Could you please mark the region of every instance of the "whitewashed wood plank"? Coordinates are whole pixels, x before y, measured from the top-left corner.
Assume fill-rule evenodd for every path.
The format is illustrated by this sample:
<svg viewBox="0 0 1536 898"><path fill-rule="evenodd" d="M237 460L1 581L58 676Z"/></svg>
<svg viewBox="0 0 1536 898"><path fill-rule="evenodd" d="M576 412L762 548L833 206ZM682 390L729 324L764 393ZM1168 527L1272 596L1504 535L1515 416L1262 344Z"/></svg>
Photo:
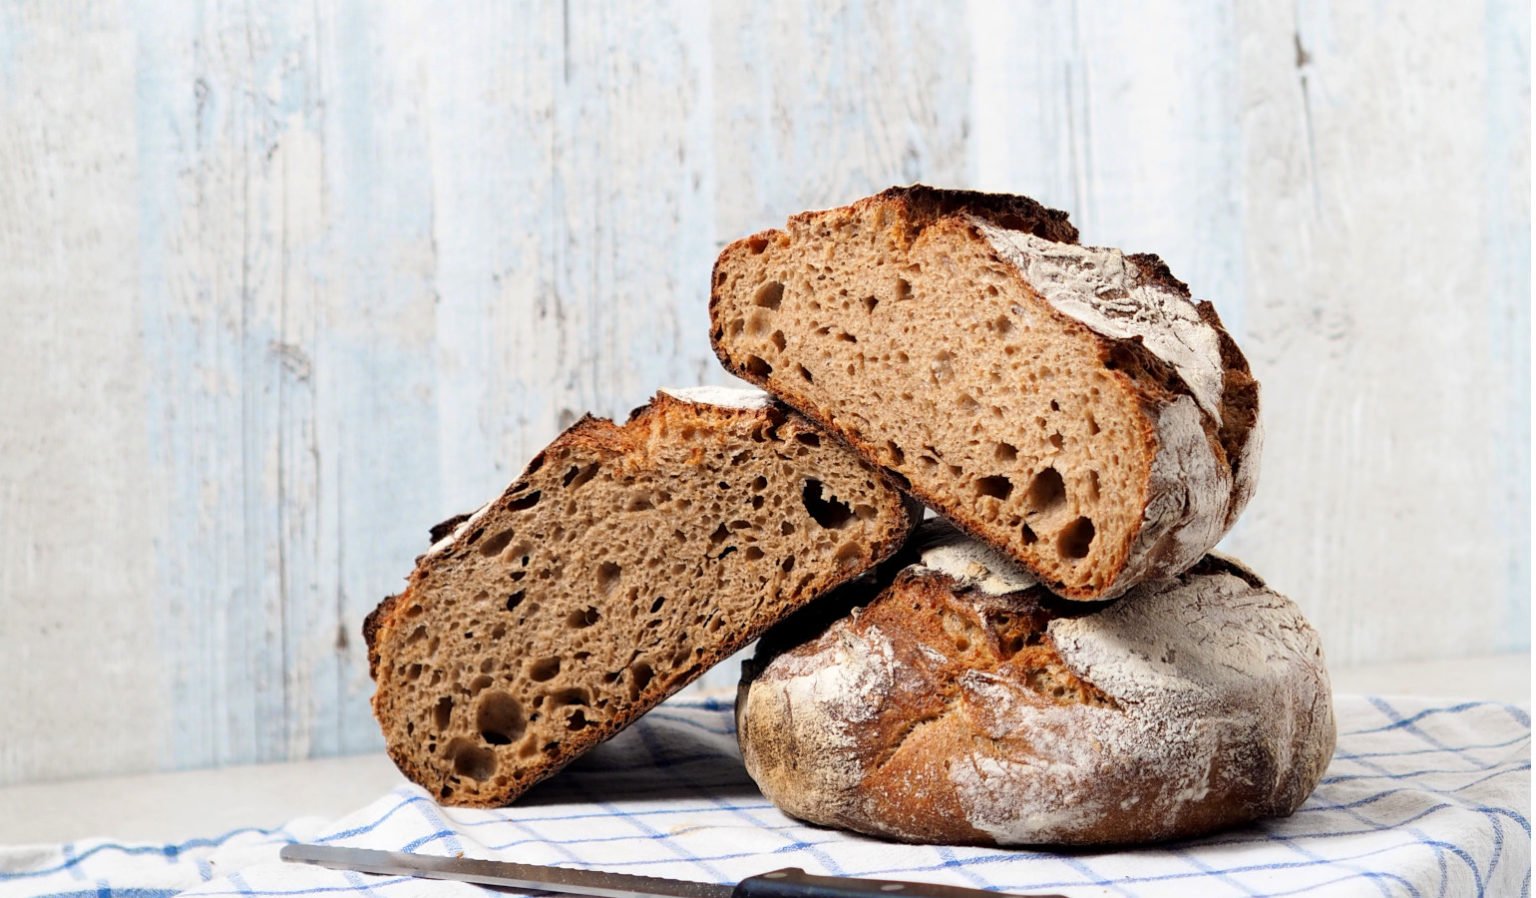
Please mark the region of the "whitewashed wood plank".
<svg viewBox="0 0 1536 898"><path fill-rule="evenodd" d="M711 29L715 71L716 223L722 243L782 224L787 216L803 210L841 205L893 185L924 181L945 186L965 186L973 181L973 166L967 148L971 124L969 42L963 2L877 2L801 0L774 4L738 2L714 4Z"/></svg>
<svg viewBox="0 0 1536 898"><path fill-rule="evenodd" d="M1433 4L1379 7L1245 3L1240 14L1248 295L1246 347L1265 386L1267 441L1260 491L1233 546L1283 590L1296 596L1318 625L1334 663L1416 658L1527 644L1529 605L1529 505L1518 509L1529 458L1529 412L1526 365L1502 329L1529 318L1529 160L1522 136L1529 131L1528 85L1513 70L1528 57L1529 28L1506 34L1462 10ZM1489 260L1508 259L1496 273Z"/></svg>
<svg viewBox="0 0 1536 898"><path fill-rule="evenodd" d="M136 160L133 126L135 44L115 8L68 8L39 3L0 6L0 321L9 339L0 359L0 751L0 784L155 767L160 754L165 708L157 699L166 670L145 649L156 645L156 549L171 537L160 498L169 483L144 476L150 452L141 411L151 378L149 361L132 335L142 326L136 291ZM120 749L105 753L100 746L121 736Z"/></svg>
<svg viewBox="0 0 1536 898"><path fill-rule="evenodd" d="M1235 326L1264 381L1271 438L1259 498L1231 544L1309 608L1338 664L1529 645L1529 9L1490 1L1481 20L1426 6L1246 5L808 3L599 7L578 4L118 6L0 4L0 313L22 339L0 362L0 417L28 425L0 429L0 651L18 699L0 717L0 783L88 773L275 759L377 748L358 624L424 548L424 526L491 496L562 426L586 410L620 415L662 384L723 379L706 346L704 295L717 246L795 213L914 180L1026 192L1072 211L1089 241L1158 252ZM95 750L102 732L121 734L114 755Z"/></svg>

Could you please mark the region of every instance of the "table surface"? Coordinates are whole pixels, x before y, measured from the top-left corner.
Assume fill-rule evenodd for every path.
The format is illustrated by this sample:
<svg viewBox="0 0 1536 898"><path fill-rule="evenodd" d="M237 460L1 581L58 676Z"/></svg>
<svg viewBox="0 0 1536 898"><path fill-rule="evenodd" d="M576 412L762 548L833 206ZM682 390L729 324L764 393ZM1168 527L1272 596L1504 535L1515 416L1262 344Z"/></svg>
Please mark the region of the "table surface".
<svg viewBox="0 0 1536 898"><path fill-rule="evenodd" d="M270 827L307 815L333 819L363 806L399 784L401 776L383 753L297 762L33 784L0 789L0 844L43 843L102 836L124 841L170 842L223 833L241 827ZM1334 692L1493 700L1530 707L1531 682L1529 653L1463 659L1393 664L1331 671Z"/></svg>

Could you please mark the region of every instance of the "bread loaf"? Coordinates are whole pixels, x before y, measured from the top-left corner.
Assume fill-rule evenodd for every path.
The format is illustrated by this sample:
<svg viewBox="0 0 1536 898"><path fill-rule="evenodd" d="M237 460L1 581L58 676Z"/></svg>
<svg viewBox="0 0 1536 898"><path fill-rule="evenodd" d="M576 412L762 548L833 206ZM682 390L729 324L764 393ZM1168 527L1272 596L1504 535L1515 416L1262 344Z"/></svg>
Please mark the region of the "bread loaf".
<svg viewBox="0 0 1536 898"><path fill-rule="evenodd" d="M843 208L792 216L784 229L767 231L728 245L715 266L710 310L712 343L726 368L770 391L902 478L910 492L964 529L1017 559L1064 597L1089 599L1119 596L1139 582L1180 573L1200 559L1230 527L1252 493L1259 458L1258 386L1210 303L1196 303L1157 257L1082 246L1065 215L1024 198L914 187L890 190Z"/></svg>
<svg viewBox="0 0 1536 898"><path fill-rule="evenodd" d="M1082 845L1134 843L1184 837L1295 810L1317 785L1336 740L1330 690L1317 636L1294 605L1236 563L1210 556L1171 583L1142 585L1108 606L1060 602L1011 562L978 542L924 527L918 535L930 539L919 563L876 585L855 584L839 593L841 603L876 595L866 606L839 617L820 604L773 631L745 670L737 705L739 740L748 771L768 797L787 813L809 821L917 843Z"/></svg>
<svg viewBox="0 0 1536 898"><path fill-rule="evenodd" d="M372 702L391 756L403 773L446 804L482 806L504 805L738 649L787 613L881 560L901 545L913 526L915 507L860 458L760 392L715 389L659 395L623 425L586 417L557 438L500 497L469 517L433 532L438 542L419 560L404 592L383 602L365 622L371 672L378 685Z"/></svg>

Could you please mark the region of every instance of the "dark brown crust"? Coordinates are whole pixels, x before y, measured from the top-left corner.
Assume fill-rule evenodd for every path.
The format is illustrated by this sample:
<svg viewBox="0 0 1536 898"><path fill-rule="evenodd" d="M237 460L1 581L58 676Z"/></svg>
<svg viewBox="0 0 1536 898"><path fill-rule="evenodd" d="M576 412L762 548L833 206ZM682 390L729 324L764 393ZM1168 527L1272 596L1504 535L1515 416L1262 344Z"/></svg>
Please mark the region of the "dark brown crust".
<svg viewBox="0 0 1536 898"><path fill-rule="evenodd" d="M826 216L829 226L882 207L892 219L905 219L908 246L922 231L935 227L958 227L974 232L971 217L1011 230L1024 231L1054 242L1076 244L1079 236L1064 212L1047 208L1026 197L914 186L894 187L841 208L793 215L787 227L812 227ZM1231 527L1247 498L1237 490L1239 464L1258 417L1258 388L1246 361L1209 302L1195 303L1199 315L1217 334L1225 376L1220 429L1208 416L1204 423L1214 454L1232 473L1232 502L1224 525ZM1144 466L1150 471L1158 442L1155 422L1160 408L1182 395L1191 395L1190 388L1172 367L1143 346L1140 338L1117 340L1102 336L1039 299L1042 310L1099 343L1105 366L1128 391L1138 397L1143 407ZM716 260L711 281L711 344L722 365L736 376L771 391L774 395L876 465L882 457L878 447L841 427L790 380L773 382L733 361L725 345L721 315L723 266L741 247L756 252L771 243L787 244L791 237L783 230L770 229L728 245ZM1172 540L1149 549L1147 573L1127 582L1119 572L1101 587L1068 585L1034 569L1051 590L1070 599L1091 600L1118 595L1138 582L1177 575L1181 570L1166 557ZM980 520L895 471L884 469L902 489L939 511L964 532L1008 552L1010 547L995 543ZM1127 254L1138 271L1138 281L1189 299L1189 290L1156 254ZM1117 552L1112 568L1123 573L1140 543L1134 541Z"/></svg>
<svg viewBox="0 0 1536 898"><path fill-rule="evenodd" d="M735 653L799 606L863 573L862 569L844 573L833 571L808 587L812 593L734 633L722 633L718 642L707 647L687 676L667 676L672 672L658 668L654 678L631 704L628 712L564 737L559 754L534 767L532 775L498 793L446 796L445 801L463 806L494 807L511 803L532 785L552 775L592 747L607 739L709 668ZM701 405L660 393L647 405L635 410L623 427L608 420L585 416L566 430L531 461L523 473L495 503L513 502L530 488L528 478L543 465L544 458L566 447L618 456L643 451L652 418L679 424L688 420L711 419L718 425L722 416L746 415L765 418L765 427L802 432L815 431L811 423L781 407L771 406L767 410ZM389 630L399 625L401 614L437 562L470 550L478 534L472 530L438 556L422 556L403 593L386 598L364 621L363 634L368 647L371 675L377 682L383 644ZM389 742L386 746L390 758L407 778L430 789L437 779L436 772L417 763L417 746ZM872 567L897 551L921 517L921 507L903 495L901 499L908 526L869 547ZM378 716L381 694L376 693L372 702Z"/></svg>

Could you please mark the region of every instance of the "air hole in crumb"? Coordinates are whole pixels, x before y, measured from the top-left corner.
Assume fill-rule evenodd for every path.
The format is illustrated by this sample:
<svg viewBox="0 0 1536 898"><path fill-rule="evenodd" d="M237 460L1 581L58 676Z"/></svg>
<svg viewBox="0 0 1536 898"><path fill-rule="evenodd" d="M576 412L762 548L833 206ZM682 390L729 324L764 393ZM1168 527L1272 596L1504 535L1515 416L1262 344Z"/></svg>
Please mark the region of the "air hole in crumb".
<svg viewBox="0 0 1536 898"><path fill-rule="evenodd" d="M722 522L709 536L709 541L711 545L716 545L725 540L730 535L728 527L726 523Z"/></svg>
<svg viewBox="0 0 1536 898"><path fill-rule="evenodd" d="M551 705L555 707L566 706L590 706L590 695L584 687L571 687L551 692L550 697Z"/></svg>
<svg viewBox="0 0 1536 898"><path fill-rule="evenodd" d="M1038 538L1036 534L1028 524L1024 524L1021 528L1021 534L1024 545L1029 545L1037 542Z"/></svg>
<svg viewBox="0 0 1536 898"><path fill-rule="evenodd" d="M541 497L541 491L535 490L527 495L514 499L507 504L510 511L519 511L531 508L538 503Z"/></svg>
<svg viewBox="0 0 1536 898"><path fill-rule="evenodd" d="M863 303L867 311L868 312L872 313L880 301L875 296L869 296L864 298Z"/></svg>
<svg viewBox="0 0 1536 898"><path fill-rule="evenodd" d="M754 255L758 255L764 252L768 243L767 238L758 235L747 238L747 245L750 252Z"/></svg>
<svg viewBox="0 0 1536 898"><path fill-rule="evenodd" d="M488 557L498 555L511 541L515 532L511 530L504 530L479 544L478 551L484 556Z"/></svg>
<svg viewBox="0 0 1536 898"><path fill-rule="evenodd" d="M795 438L797 441L808 446L819 447L821 443L818 435L810 432L797 433Z"/></svg>
<svg viewBox="0 0 1536 898"><path fill-rule="evenodd" d="M564 476L562 480L563 485L571 489L576 489L590 481L597 471L598 465L594 463L589 465L572 467Z"/></svg>
<svg viewBox="0 0 1536 898"><path fill-rule="evenodd" d="M631 512L638 512L652 510L654 505L650 498L645 496L636 496L631 498L626 506L626 511Z"/></svg>
<svg viewBox="0 0 1536 898"><path fill-rule="evenodd" d="M1065 499L1065 488L1063 478L1055 468L1047 467L1032 478L1026 497L1026 504L1031 512L1041 512L1054 507Z"/></svg>
<svg viewBox="0 0 1536 898"><path fill-rule="evenodd" d="M772 365L760 357L755 355L747 355L744 366L748 374L761 378L766 378L772 373L773 369Z"/></svg>
<svg viewBox="0 0 1536 898"><path fill-rule="evenodd" d="M899 465L905 462L905 453L898 445L891 441L887 441L886 446L888 458L891 464Z"/></svg>
<svg viewBox="0 0 1536 898"><path fill-rule="evenodd" d="M1099 477L1096 471L1089 471L1087 494L1090 501L1097 501L1100 497Z"/></svg>
<svg viewBox="0 0 1536 898"><path fill-rule="evenodd" d="M423 665L419 663L413 663L407 667L404 674L406 679L410 681L415 681L419 678L423 670Z"/></svg>
<svg viewBox="0 0 1536 898"><path fill-rule="evenodd" d="M758 288L753 299L754 305L772 310L776 310L780 307L784 292L784 284L774 281L769 281Z"/></svg>
<svg viewBox="0 0 1536 898"><path fill-rule="evenodd" d="M620 565L611 561L601 563L598 567L596 577L599 592L604 593L611 591L617 583L620 577L621 571Z"/></svg>
<svg viewBox="0 0 1536 898"><path fill-rule="evenodd" d="M650 683L654 675L652 668L646 662L637 662L629 666L630 676L630 695L632 700L639 696Z"/></svg>
<svg viewBox="0 0 1536 898"><path fill-rule="evenodd" d="M454 702L452 696L442 696L433 709L433 720L437 729L441 731L447 728L451 719Z"/></svg>
<svg viewBox="0 0 1536 898"><path fill-rule="evenodd" d="M897 278L894 292L896 301L904 301L911 298L912 292L910 282L903 278Z"/></svg>
<svg viewBox="0 0 1536 898"><path fill-rule="evenodd" d="M474 679L469 686L469 693L471 697L477 695L491 685L493 680L490 676L482 674Z"/></svg>
<svg viewBox="0 0 1536 898"><path fill-rule="evenodd" d="M808 513L817 524L826 529L839 529L845 526L852 517L852 512L849 505L839 501L829 493L824 498L822 482L813 478L806 480L802 492L802 502Z"/></svg>
<svg viewBox="0 0 1536 898"><path fill-rule="evenodd" d="M814 383L814 379L810 371L802 365L796 365L799 376L808 383Z"/></svg>
<svg viewBox="0 0 1536 898"><path fill-rule="evenodd" d="M588 606L584 609L579 609L571 612L566 619L567 626L574 629L579 629L588 627L598 622L600 615L595 607Z"/></svg>
<svg viewBox="0 0 1536 898"><path fill-rule="evenodd" d="M406 611L406 616L412 618L420 616L424 612L424 608L420 604L410 606Z"/></svg>
<svg viewBox="0 0 1536 898"><path fill-rule="evenodd" d="M786 573L792 572L796 564L796 560L794 556L786 556L779 567Z"/></svg>
<svg viewBox="0 0 1536 898"><path fill-rule="evenodd" d="M508 596L505 605L507 611L512 611L518 607L525 597L525 590L519 590Z"/></svg>
<svg viewBox="0 0 1536 898"><path fill-rule="evenodd" d="M852 570L862 567L864 562L864 554L858 545L851 543L845 543L839 547L834 556L834 561L841 570Z"/></svg>
<svg viewBox="0 0 1536 898"><path fill-rule="evenodd" d="M1089 414L1087 417L1087 423L1090 436L1091 435L1095 435L1099 433L1101 429L1097 423L1093 415Z"/></svg>
<svg viewBox="0 0 1536 898"><path fill-rule="evenodd" d="M475 745L467 739L458 736L446 746L446 751L453 760L453 770L459 775L479 781L483 781L494 775L497 765L495 753L490 749Z"/></svg>
<svg viewBox="0 0 1536 898"><path fill-rule="evenodd" d="M578 731L584 729L589 723L582 711L578 709L571 714L567 721L567 729L571 731Z"/></svg>
<svg viewBox="0 0 1536 898"><path fill-rule="evenodd" d="M649 614L657 614L662 608L666 600L664 596L658 596L651 605L649 609Z"/></svg>
<svg viewBox="0 0 1536 898"><path fill-rule="evenodd" d="M774 331L770 336L770 342L775 348L781 352L785 350L787 345L785 336L782 331Z"/></svg>
<svg viewBox="0 0 1536 898"><path fill-rule="evenodd" d="M1008 499L1013 489L1012 481L1008 477L1000 475L978 478L975 482L975 489L978 497L991 497L1004 502Z"/></svg>
<svg viewBox="0 0 1536 898"><path fill-rule="evenodd" d="M1007 442L1000 442L996 444L994 451L994 459L1001 462L1012 462L1016 460L1018 452L1017 447Z"/></svg>
<svg viewBox="0 0 1536 898"><path fill-rule="evenodd" d="M1066 558L1079 559L1087 556L1095 534L1093 522L1088 517L1078 517L1058 534L1057 547L1060 554Z"/></svg>
<svg viewBox="0 0 1536 898"><path fill-rule="evenodd" d="M1058 432L1051 434L1048 440L1051 445L1058 450L1062 448L1064 444L1064 438L1062 434Z"/></svg>
<svg viewBox="0 0 1536 898"><path fill-rule="evenodd" d="M744 551L744 558L749 561L755 561L761 559L764 555L763 551L759 548L755 546L749 546Z"/></svg>
<svg viewBox="0 0 1536 898"><path fill-rule="evenodd" d="M528 676L532 680L538 682L548 681L558 674L561 668L561 658L556 655L538 660L531 665Z"/></svg>

